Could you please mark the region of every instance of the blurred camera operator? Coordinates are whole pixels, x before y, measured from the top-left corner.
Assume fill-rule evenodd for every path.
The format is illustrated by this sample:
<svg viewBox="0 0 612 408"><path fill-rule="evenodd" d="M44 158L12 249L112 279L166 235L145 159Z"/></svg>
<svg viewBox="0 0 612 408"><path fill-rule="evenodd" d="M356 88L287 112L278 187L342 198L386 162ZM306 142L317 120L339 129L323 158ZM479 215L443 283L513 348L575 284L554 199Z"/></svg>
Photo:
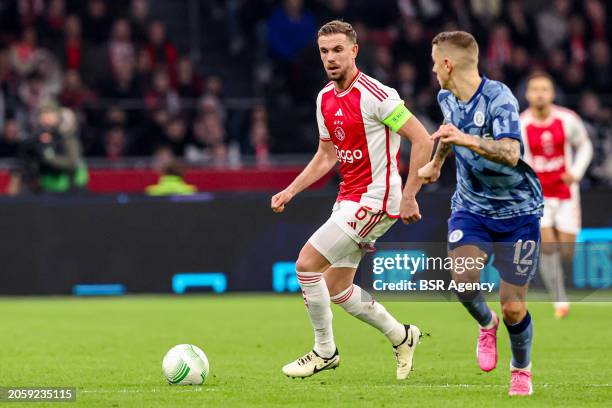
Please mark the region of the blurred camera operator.
<svg viewBox="0 0 612 408"><path fill-rule="evenodd" d="M67 193L82 190L86 187L88 179L87 168L83 159L81 146L77 132L77 121L73 112L54 103L50 102L42 105L38 113L37 122L30 136L23 142L20 153L21 164L19 169L13 176L9 193L16 194L23 192L23 185L32 193Z"/></svg>

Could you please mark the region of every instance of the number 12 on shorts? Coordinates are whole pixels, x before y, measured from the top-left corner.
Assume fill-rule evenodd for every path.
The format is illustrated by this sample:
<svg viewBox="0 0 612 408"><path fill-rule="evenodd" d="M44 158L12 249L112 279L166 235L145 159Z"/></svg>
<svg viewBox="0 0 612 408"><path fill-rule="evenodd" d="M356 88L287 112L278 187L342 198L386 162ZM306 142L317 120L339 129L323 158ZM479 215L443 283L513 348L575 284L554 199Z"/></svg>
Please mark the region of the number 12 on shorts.
<svg viewBox="0 0 612 408"><path fill-rule="evenodd" d="M536 251L537 247L537 243L533 240L528 240L524 241L521 239L516 242L513 246L514 250L513 262L516 266L518 273L523 274L528 273L534 264L534 255Z"/></svg>

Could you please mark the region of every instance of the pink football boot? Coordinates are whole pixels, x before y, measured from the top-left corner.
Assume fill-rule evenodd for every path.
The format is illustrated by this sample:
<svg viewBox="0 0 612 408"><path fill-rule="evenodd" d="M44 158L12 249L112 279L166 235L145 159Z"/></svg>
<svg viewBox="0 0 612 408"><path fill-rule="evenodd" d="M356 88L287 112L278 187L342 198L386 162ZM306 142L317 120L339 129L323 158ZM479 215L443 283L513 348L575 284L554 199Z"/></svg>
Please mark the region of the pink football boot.
<svg viewBox="0 0 612 408"><path fill-rule="evenodd" d="M498 355L496 341L496 334L499 324L499 320L495 312L491 311L493 320L495 324L493 328L489 329L480 328L477 346L477 358L480 369L486 372L493 370L496 366L498 359Z"/></svg>
<svg viewBox="0 0 612 408"><path fill-rule="evenodd" d="M511 372L511 383L509 393L510 396L523 396L532 395L533 391L532 382L532 375L530 371L525 370L513 369Z"/></svg>

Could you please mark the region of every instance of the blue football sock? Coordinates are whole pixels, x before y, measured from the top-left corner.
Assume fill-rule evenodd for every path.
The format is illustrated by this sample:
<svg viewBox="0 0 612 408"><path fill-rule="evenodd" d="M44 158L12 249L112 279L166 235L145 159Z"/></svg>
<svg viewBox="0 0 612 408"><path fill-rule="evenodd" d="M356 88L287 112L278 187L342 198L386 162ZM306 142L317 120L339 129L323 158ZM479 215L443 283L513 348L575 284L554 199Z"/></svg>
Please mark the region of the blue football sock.
<svg viewBox="0 0 612 408"><path fill-rule="evenodd" d="M508 330L510 339L512 355L512 366L516 368L525 368L529 366L530 360L531 348L533 336L533 326L530 314L528 311L522 321L514 325L509 325L504 321Z"/></svg>
<svg viewBox="0 0 612 408"><path fill-rule="evenodd" d="M457 295L462 304L477 322L481 326L485 326L491 322L492 317L492 313L487 305L483 295L480 291L476 292L467 292L457 293Z"/></svg>

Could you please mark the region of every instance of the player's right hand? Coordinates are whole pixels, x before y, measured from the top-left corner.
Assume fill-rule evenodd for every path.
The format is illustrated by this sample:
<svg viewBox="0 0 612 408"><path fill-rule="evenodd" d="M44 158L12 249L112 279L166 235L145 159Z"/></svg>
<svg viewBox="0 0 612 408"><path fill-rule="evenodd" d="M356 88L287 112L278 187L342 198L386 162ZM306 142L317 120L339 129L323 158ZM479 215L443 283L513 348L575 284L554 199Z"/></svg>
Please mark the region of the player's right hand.
<svg viewBox="0 0 612 408"><path fill-rule="evenodd" d="M425 184L433 183L437 181L440 176L441 167L433 160L418 170L418 176L422 181Z"/></svg>
<svg viewBox="0 0 612 408"><path fill-rule="evenodd" d="M274 212L279 213L283 211L286 204L293 198L293 194L286 190L284 190L274 195L271 199L271 207Z"/></svg>

